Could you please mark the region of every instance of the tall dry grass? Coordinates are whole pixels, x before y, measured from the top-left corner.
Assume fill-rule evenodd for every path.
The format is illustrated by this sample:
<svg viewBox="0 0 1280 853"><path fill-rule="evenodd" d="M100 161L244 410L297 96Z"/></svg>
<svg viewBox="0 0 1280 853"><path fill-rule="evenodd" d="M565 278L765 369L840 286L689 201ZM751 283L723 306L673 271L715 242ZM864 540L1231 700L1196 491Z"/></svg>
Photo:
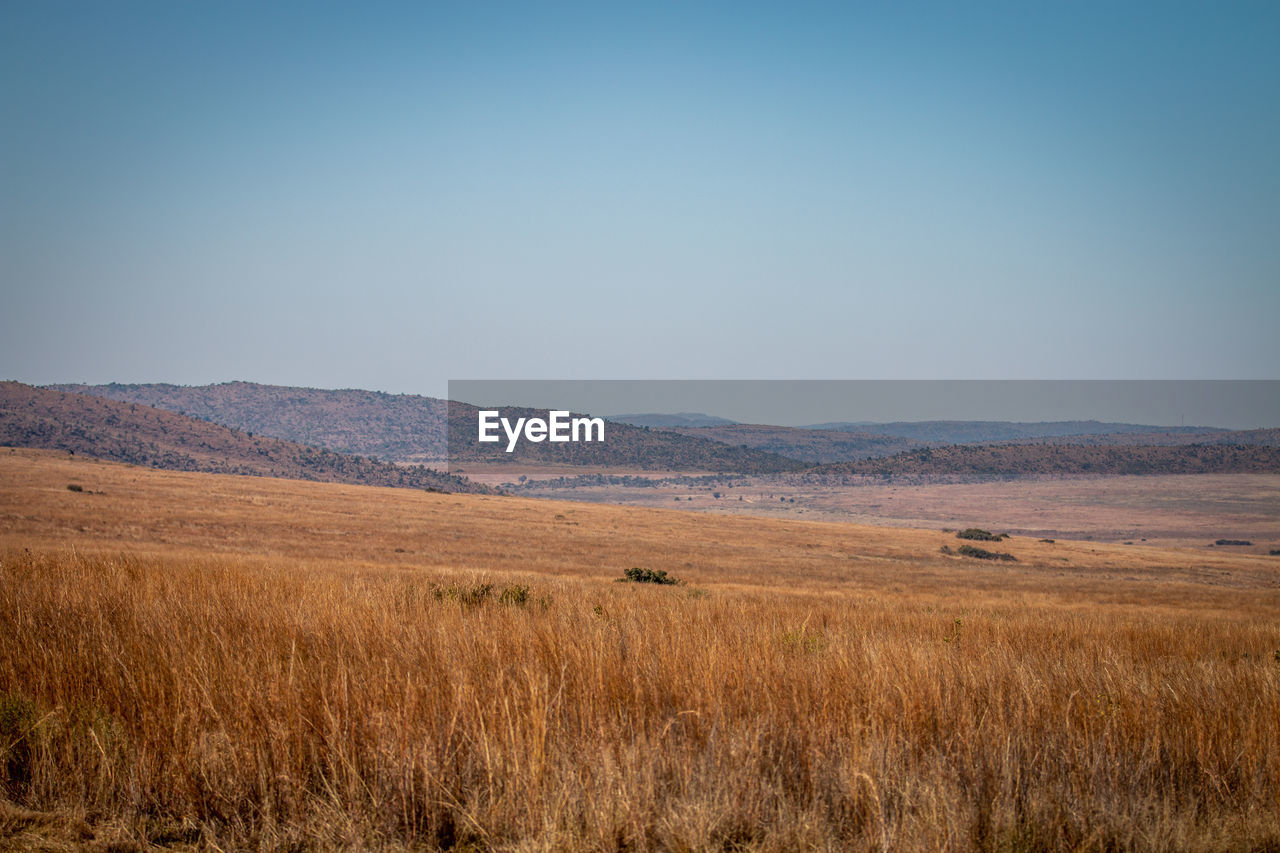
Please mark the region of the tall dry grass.
<svg viewBox="0 0 1280 853"><path fill-rule="evenodd" d="M1187 607L1023 605L965 590L831 595L764 589L655 588L544 576L337 568L305 559L109 555L12 548L0 560L0 742L8 838L91 839L215 848L398 847L535 850L849 850L1278 849L1280 838L1280 619ZM498 600L505 587L530 586L524 602Z"/></svg>

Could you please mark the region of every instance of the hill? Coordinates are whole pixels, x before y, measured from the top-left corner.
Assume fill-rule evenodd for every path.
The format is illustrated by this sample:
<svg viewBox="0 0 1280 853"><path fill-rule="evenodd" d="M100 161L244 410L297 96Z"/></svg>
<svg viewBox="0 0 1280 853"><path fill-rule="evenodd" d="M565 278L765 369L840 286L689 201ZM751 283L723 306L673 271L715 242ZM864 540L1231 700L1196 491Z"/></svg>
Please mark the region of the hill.
<svg viewBox="0 0 1280 853"><path fill-rule="evenodd" d="M676 428L672 430L683 435L709 439L730 445L750 448L814 464L820 464L888 456L919 447L921 442L896 436L835 430L796 428L765 425L730 424L687 428Z"/></svg>
<svg viewBox="0 0 1280 853"><path fill-rule="evenodd" d="M1217 430L1193 431L1189 428L1185 431L1154 428L1148 431L1142 431L1096 434L1086 434L1044 438L1039 443L1099 445L1161 445L1172 446L1193 444L1214 445L1255 445L1275 447L1280 446L1280 429L1276 428L1245 430Z"/></svg>
<svg viewBox="0 0 1280 853"><path fill-rule="evenodd" d="M470 462L562 464L598 468L620 467L664 471L690 471L760 475L797 471L805 467L804 463L760 450L726 444L705 437L611 421L606 421L605 442L554 443L521 441L510 454L505 451L506 443L482 444L477 441L479 408L466 403L449 402L449 457L451 464ZM546 410L504 407L501 413L510 420L522 417L547 417Z"/></svg>
<svg viewBox="0 0 1280 853"><path fill-rule="evenodd" d="M1048 423L964 422L932 422L865 425L865 431L856 431L850 423L810 428L746 424L652 425L687 436L711 439L736 447L746 447L813 464L826 464L882 458L913 450L956 444L1065 444L1126 446L1155 445L1175 446L1192 444L1280 446L1280 429L1237 431L1201 427L1171 428L1089 421Z"/></svg>
<svg viewBox="0 0 1280 853"><path fill-rule="evenodd" d="M838 463L814 467L793 477L799 482L829 485L851 484L869 481L916 483L973 482L1002 480L1170 474L1280 473L1280 448L1274 446L1205 444L1175 445L1093 445L1034 443L1030 444L964 445L917 449L885 458Z"/></svg>
<svg viewBox="0 0 1280 853"><path fill-rule="evenodd" d="M879 423L841 422L814 425L808 428L900 437L923 443L950 444L976 444L1000 442L1022 442L1039 439L1136 433L1157 433L1204 437L1226 431L1209 427L1172 427L1100 422L1096 420L1043 422L969 421L936 420L932 421Z"/></svg>
<svg viewBox="0 0 1280 853"><path fill-rule="evenodd" d="M416 463L442 461L446 451L445 401L436 398L350 389L330 390L268 385L237 381L203 386L156 384L56 385L51 389L86 394L164 409L246 431L346 453L374 457L383 461Z"/></svg>
<svg viewBox="0 0 1280 853"><path fill-rule="evenodd" d="M307 480L464 492L489 492L485 486L418 466L400 466L247 432L141 404L121 402L102 397L38 388L15 382L0 382L0 445L60 450L97 458L173 470L252 475Z"/></svg>
<svg viewBox="0 0 1280 853"><path fill-rule="evenodd" d="M158 384L56 385L50 389L157 407L252 433L393 462L440 462L449 457L449 427L455 428L454 437L475 435L477 408L460 402L451 413L446 402L436 398L348 389L330 390L268 385L238 381L204 386ZM456 442L450 461L543 462L602 467L625 466L656 470L687 470L763 474L794 470L803 466L767 453L737 447L731 448L705 438L691 437L611 421L606 445L523 444L511 455L498 446ZM546 416L546 411L508 408L504 412L516 416Z"/></svg>
<svg viewBox="0 0 1280 853"><path fill-rule="evenodd" d="M699 413L677 413L673 414L653 413L644 413L640 414L626 414L607 416L610 421L630 424L634 426L644 426L663 429L680 428L705 427L727 425L737 423L732 420L716 416Z"/></svg>

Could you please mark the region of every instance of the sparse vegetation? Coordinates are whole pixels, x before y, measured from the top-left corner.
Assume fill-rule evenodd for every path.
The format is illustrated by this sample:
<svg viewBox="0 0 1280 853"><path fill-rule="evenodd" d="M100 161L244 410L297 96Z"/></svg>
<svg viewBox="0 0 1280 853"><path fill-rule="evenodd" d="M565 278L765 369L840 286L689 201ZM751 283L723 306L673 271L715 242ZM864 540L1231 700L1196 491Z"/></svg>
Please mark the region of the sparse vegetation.
<svg viewBox="0 0 1280 853"><path fill-rule="evenodd" d="M493 583L474 583L465 585L433 586L432 594L436 601L454 601L466 607L476 607L482 604L488 599L493 588Z"/></svg>
<svg viewBox="0 0 1280 853"><path fill-rule="evenodd" d="M1016 557L1011 554L991 551L971 545L961 545L957 551L959 555L978 559L1008 561L1016 561Z"/></svg>
<svg viewBox="0 0 1280 853"><path fill-rule="evenodd" d="M39 724L39 718L34 704L28 697L16 692L0 694L0 792L12 799L20 798L30 785L32 777L32 742L38 734L35 730Z"/></svg>
<svg viewBox="0 0 1280 853"><path fill-rule="evenodd" d="M504 588L499 597L499 603L507 605L519 606L523 606L529 601L529 585L509 585Z"/></svg>
<svg viewBox="0 0 1280 853"><path fill-rule="evenodd" d="M989 531L977 528L967 528L957 533L956 537L960 539L983 541L1001 541L1006 538L1009 534L994 534Z"/></svg>
<svg viewBox="0 0 1280 853"><path fill-rule="evenodd" d="M938 554L939 533L575 505L578 528L549 523L563 504L153 471L25 452L0 456L0 510L13 521L0 531L0 735L5 754L0 848L72 850L91 842L97 849L660 850L1265 850L1280 837L1280 677L1280 598L1271 571L1247 553L1061 545L1080 566L962 564ZM651 595L612 582L608 567L632 564L696 566L699 588ZM67 501L63 486L90 466L111 501ZM121 535L140 523L150 536L121 547Z"/></svg>

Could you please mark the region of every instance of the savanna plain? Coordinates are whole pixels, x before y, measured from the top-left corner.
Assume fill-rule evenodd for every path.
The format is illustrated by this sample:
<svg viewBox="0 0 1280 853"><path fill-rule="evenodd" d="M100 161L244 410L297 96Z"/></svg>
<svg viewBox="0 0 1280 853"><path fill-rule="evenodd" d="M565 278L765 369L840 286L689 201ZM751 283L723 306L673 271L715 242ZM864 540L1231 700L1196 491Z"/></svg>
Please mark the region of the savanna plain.
<svg viewBox="0 0 1280 853"><path fill-rule="evenodd" d="M0 448L0 848L22 850L275 849L564 850L1280 850L1280 557L1221 549L1137 546L1023 536L975 544L1013 559L962 557L955 532L160 471L42 451ZM631 567L666 573L681 584L618 583Z"/></svg>

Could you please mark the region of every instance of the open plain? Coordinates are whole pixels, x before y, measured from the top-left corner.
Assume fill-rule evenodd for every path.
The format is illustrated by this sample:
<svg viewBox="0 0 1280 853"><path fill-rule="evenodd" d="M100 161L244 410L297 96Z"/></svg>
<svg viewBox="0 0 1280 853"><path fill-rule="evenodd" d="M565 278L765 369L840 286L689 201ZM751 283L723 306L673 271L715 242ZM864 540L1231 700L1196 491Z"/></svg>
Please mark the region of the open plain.
<svg viewBox="0 0 1280 853"><path fill-rule="evenodd" d="M41 451L0 448L0 846L16 849L184 849L825 850L1254 850L1280 847L1280 557L1252 553L1017 537L980 544L1013 560L965 558L953 532L162 471ZM632 566L667 572L685 583L667 586L616 582Z"/></svg>
<svg viewBox="0 0 1280 853"><path fill-rule="evenodd" d="M1220 538L1251 541L1244 551L1265 554L1280 546L1280 475L1264 473L1126 476L948 484L874 484L839 486L788 483L781 479L743 478L703 483L672 481L655 485L582 485L569 489L540 486L536 480L521 492L531 495L637 506L687 509L741 515L847 522L879 526L935 528L975 525L1037 538L1087 539L1107 542L1205 548ZM498 485L515 481L509 474L504 480L491 475L485 482Z"/></svg>

